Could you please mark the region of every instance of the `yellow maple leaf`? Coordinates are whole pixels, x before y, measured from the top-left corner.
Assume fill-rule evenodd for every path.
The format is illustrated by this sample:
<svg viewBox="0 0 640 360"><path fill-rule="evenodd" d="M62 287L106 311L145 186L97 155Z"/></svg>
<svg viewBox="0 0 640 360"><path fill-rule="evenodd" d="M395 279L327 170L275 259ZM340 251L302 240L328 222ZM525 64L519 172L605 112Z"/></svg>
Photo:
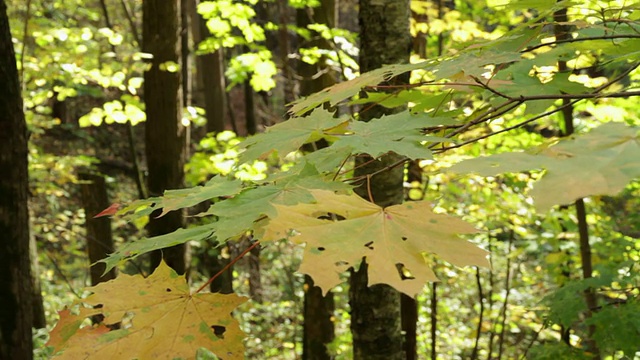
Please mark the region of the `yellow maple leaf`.
<svg viewBox="0 0 640 360"><path fill-rule="evenodd" d="M231 317L231 312L247 299L234 294L192 294L185 279L162 262L150 277L122 275L115 279L87 289L94 294L79 302L79 315L67 310L60 312L61 319L52 332L48 346L53 346L56 351L63 350L55 359L195 359L197 349L206 347L223 360L244 359L243 334L237 321ZM105 319L99 326L79 328L84 318L101 313ZM112 326L119 323L119 328Z"/></svg>
<svg viewBox="0 0 640 360"><path fill-rule="evenodd" d="M434 254L444 260L457 266L471 265L489 267L488 252L457 236L477 232L473 226L455 217L433 213L429 202L411 202L382 208L355 195L342 195L329 191L316 191L312 194L317 201L312 204L300 204L292 206L274 205L278 215L265 222L263 230L257 234L268 240L287 237L301 243L306 243L303 260L299 271L311 276L324 293L340 283L340 274L350 267L358 265L364 256L369 266L369 285L385 283L411 296L420 292L427 281L438 281L425 258L424 254Z"/></svg>

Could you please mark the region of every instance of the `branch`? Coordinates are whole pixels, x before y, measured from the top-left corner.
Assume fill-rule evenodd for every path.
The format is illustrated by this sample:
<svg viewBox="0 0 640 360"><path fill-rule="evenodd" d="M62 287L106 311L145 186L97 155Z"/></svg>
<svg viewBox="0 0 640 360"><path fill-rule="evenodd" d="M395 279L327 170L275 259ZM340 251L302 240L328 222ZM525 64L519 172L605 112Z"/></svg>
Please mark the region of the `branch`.
<svg viewBox="0 0 640 360"><path fill-rule="evenodd" d="M216 278L226 271L245 255L253 249L258 245L260 244L260 243L259 239L246 249L240 254L214 275L205 283L199 288L196 290L194 294L196 294L200 292L205 288L211 284Z"/></svg>
<svg viewBox="0 0 640 360"><path fill-rule="evenodd" d="M591 37L583 37L573 38L558 40L552 42L535 45L527 48L521 51L521 53L526 53L547 46L558 45L558 44L579 42L583 41L600 40L626 39L639 39L640 35L626 34L622 34L618 35L597 36Z"/></svg>

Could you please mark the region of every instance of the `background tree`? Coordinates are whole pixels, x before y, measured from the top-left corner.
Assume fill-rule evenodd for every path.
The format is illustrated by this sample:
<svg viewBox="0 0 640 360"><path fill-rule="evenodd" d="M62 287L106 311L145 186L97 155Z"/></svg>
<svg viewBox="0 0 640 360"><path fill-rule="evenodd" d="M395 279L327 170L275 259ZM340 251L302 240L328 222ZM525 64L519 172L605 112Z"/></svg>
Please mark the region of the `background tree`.
<svg viewBox="0 0 640 360"><path fill-rule="evenodd" d="M20 86L5 0L0 0L0 81L3 85L0 97L0 166L4 175L0 177L0 243L2 247L0 254L0 359L31 359L33 350L31 329L33 322L32 286L29 242L28 181L28 166L27 129L24 116Z"/></svg>
<svg viewBox="0 0 640 360"><path fill-rule="evenodd" d="M404 359L403 339L401 325L400 293L390 286L382 284L368 286L368 267L365 257L357 271L352 271L350 283L351 328L353 337L353 349L354 359ZM361 0L359 7L360 39L360 71L365 72L375 70L386 64L408 62L411 40L409 30L409 1L386 0L381 2L365 0ZM398 166L383 172L379 171L397 162L402 157L392 152L383 156L378 160L368 156L357 156L355 165L354 178L359 179L359 185L355 190L358 195L383 207L402 203L404 196L403 184L404 174L403 167ZM360 114L360 121L368 121L395 112L379 105L375 105L363 109ZM405 77L392 82L396 84L400 84L409 80Z"/></svg>
<svg viewBox="0 0 640 360"><path fill-rule="evenodd" d="M152 55L149 68L144 75L144 97L146 109L145 144L148 169L148 188L150 196L160 196L165 190L183 187L184 177L184 167L186 152L186 131L182 121L182 97L180 63L181 46L180 31L180 0L153 0L143 2L143 51ZM153 215L149 219L148 231L151 236L167 234L185 226L183 210L171 212L160 218ZM155 268L162 258L179 273L184 273L188 268L186 243L153 254L152 268Z"/></svg>
<svg viewBox="0 0 640 360"><path fill-rule="evenodd" d="M312 360L331 359L333 355L330 349L330 344L335 338L334 313L335 307L334 296L332 292L323 294L321 289L314 285L313 279L305 274L303 313L303 359ZM330 28L337 24L337 1L331 0L325 0L315 7L308 6L297 10L296 17L296 24L299 28L311 30L307 40L303 36L298 36L299 48L311 49L328 52L333 48L331 41L323 37L319 32L308 29L315 24L324 25ZM305 97L322 90L336 83L337 72L328 63L328 56L324 55L311 64L303 59L297 62L297 74L302 78L299 82L300 96ZM314 151L328 146L326 140L307 145L307 150Z"/></svg>

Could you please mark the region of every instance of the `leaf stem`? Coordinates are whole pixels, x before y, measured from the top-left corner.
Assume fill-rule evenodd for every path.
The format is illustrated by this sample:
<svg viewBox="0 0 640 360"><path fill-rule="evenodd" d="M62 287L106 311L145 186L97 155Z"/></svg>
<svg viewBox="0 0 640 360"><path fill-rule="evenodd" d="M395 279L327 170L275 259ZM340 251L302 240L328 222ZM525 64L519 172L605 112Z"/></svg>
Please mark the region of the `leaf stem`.
<svg viewBox="0 0 640 360"><path fill-rule="evenodd" d="M205 283L199 288L196 290L194 294L200 293L201 291L209 285L219 276L226 271L245 255L258 245L261 241L257 240L246 249L219 271L214 275Z"/></svg>

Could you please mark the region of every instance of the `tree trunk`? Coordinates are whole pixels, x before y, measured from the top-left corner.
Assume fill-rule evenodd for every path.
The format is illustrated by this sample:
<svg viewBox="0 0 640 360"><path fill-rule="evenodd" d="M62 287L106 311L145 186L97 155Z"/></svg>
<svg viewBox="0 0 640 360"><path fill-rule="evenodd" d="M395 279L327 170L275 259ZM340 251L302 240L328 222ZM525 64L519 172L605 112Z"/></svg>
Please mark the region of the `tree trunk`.
<svg viewBox="0 0 640 360"><path fill-rule="evenodd" d="M31 359L33 348L31 327L33 322L32 285L29 240L28 190L28 167L27 130L24 115L15 55L10 31L5 0L0 0L0 100L0 168L3 172L0 181L0 359Z"/></svg>
<svg viewBox="0 0 640 360"><path fill-rule="evenodd" d="M30 236L29 242L31 270L32 302L33 320L32 327L38 329L47 327L44 305L44 301L42 295L40 277L39 265L37 253L37 243L34 236Z"/></svg>
<svg viewBox="0 0 640 360"><path fill-rule="evenodd" d="M328 345L335 339L335 328L332 318L335 307L333 294L329 291L324 297L320 288L315 286L311 277L305 275L304 294L303 353L301 357L305 360L328 360L332 358ZM300 61L298 65L297 72L302 79L299 84L300 90L300 96L308 96L336 83L335 73L329 70L325 63L325 59L321 58L317 64L310 64ZM313 23L324 24L331 28L336 26L336 0L323 0L318 8L305 8L297 11L297 27L304 28ZM300 47L310 48L315 46L321 49L331 49L331 45L316 32L312 32L312 40L306 43L299 39ZM326 142L313 144L317 148L327 146ZM320 72L324 72L319 77Z"/></svg>
<svg viewBox="0 0 640 360"><path fill-rule="evenodd" d="M109 254L114 252L114 245L111 226L111 219L107 217L94 218L94 216L109 206L107 191L104 176L88 172L81 172L78 177L85 182L81 185L82 201L84 206L85 212L87 232L87 248L90 264L94 264L90 270L91 284L94 286L101 282L107 281L116 278L116 272L115 268L111 270L103 276L105 264L96 262L107 257Z"/></svg>
<svg viewBox="0 0 640 360"><path fill-rule="evenodd" d="M258 124L255 110L254 91L251 85L249 80L246 80L243 85L245 101L245 125L247 136L256 134L258 130Z"/></svg>
<svg viewBox="0 0 640 360"><path fill-rule="evenodd" d="M160 196L165 190L183 187L186 144L186 132L182 122L182 98L180 69L172 66L180 63L180 0L144 0L143 5L143 51L152 54L151 67L144 74L144 93L146 108L145 140L148 169L148 190L150 196ZM149 235L154 236L170 233L184 226L184 211L173 211L158 219L158 212L152 213L148 226ZM152 269L157 266L162 258L179 273L185 273L187 269L187 244L182 244L152 253L151 265Z"/></svg>
<svg viewBox="0 0 640 360"><path fill-rule="evenodd" d="M197 86L198 100L197 104L201 106L205 109L207 121L206 132L220 132L226 130L227 116L226 83L224 73L224 53L222 47L213 53L197 56ZM211 35L206 25L206 20L195 11L192 17L194 33L194 41L198 44ZM198 0L196 0L195 8L197 6Z"/></svg>
<svg viewBox="0 0 640 360"><path fill-rule="evenodd" d="M307 360L326 360L333 359L327 346L335 339L335 327L332 319L335 306L333 293L328 292L326 296L322 296L322 291L319 287L315 286L311 277L305 275L304 317L303 334L303 352L302 359Z"/></svg>
<svg viewBox="0 0 640 360"><path fill-rule="evenodd" d="M203 256L203 267L208 270L210 277L215 275L223 269L230 261L231 253L229 245L219 245L218 249L209 249ZM210 292L215 293L228 294L233 293L233 267L230 267L213 280L210 285ZM228 252L227 257L223 257L222 253L226 250Z"/></svg>
<svg viewBox="0 0 640 360"><path fill-rule="evenodd" d="M367 263L365 258L358 271L352 271L350 285L350 302L352 315L351 324L355 360L396 359L404 359L401 323L400 294L390 286L382 284L368 287ZM411 47L411 39L409 31L409 1L385 0L359 0L359 20L361 31L361 38L360 68L362 73L376 69L384 65L408 61ZM365 181L355 190L359 195L384 207L403 202L403 182L404 172L402 167L395 167L370 178L370 182ZM401 158L395 154L387 154L374 162L367 156L359 156L356 161L355 177L363 178L394 163ZM379 106L375 106L361 113L361 120L365 121L380 117L393 111ZM395 83L407 83L408 77L395 79Z"/></svg>

